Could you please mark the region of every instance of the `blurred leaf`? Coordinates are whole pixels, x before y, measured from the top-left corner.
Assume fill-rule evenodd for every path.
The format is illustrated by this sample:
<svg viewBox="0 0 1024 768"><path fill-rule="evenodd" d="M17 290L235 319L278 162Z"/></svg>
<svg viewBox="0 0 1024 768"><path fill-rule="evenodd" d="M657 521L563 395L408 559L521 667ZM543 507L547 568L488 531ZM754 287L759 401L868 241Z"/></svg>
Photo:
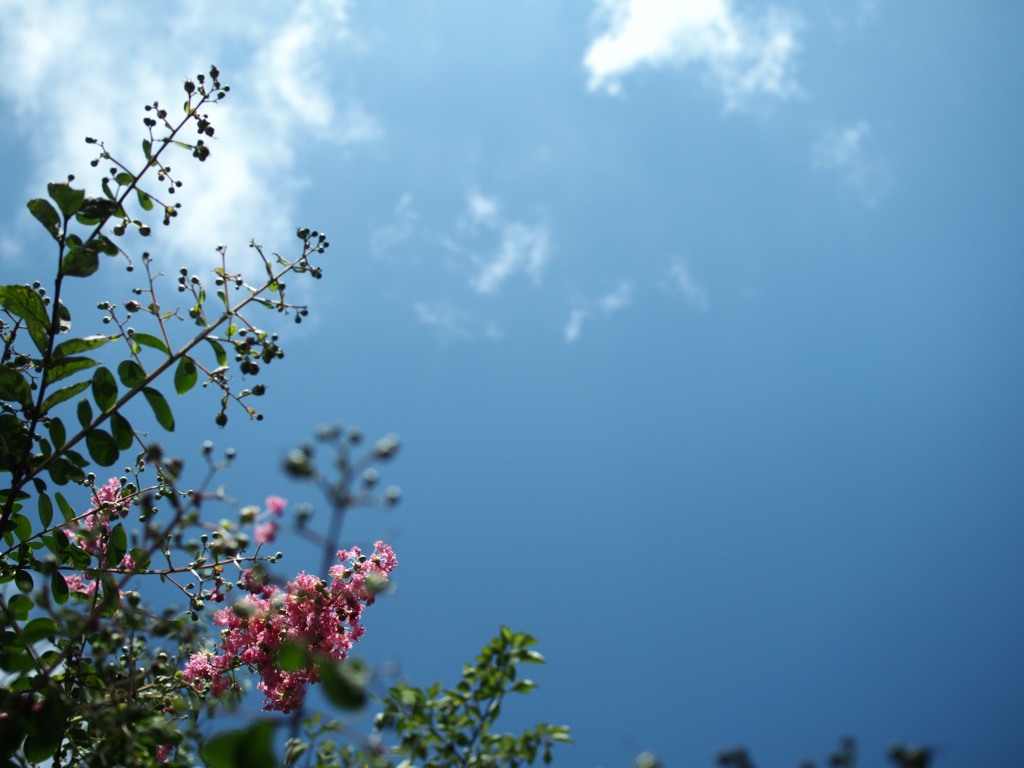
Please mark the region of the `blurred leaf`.
<svg viewBox="0 0 1024 768"><path fill-rule="evenodd" d="M52 619L48 617L38 617L33 619L23 627L21 635L21 642L27 645L37 642L44 639L54 640L58 629L57 623Z"/></svg>
<svg viewBox="0 0 1024 768"><path fill-rule="evenodd" d="M282 670L286 672L293 672L301 670L311 663L311 657L306 647L298 643L290 642L282 645L278 651L277 658L278 663Z"/></svg>
<svg viewBox="0 0 1024 768"><path fill-rule="evenodd" d="M255 766L269 766L278 764L273 752L274 725L267 721L260 721L244 730L229 731L212 737L200 748L200 756L209 768L249 768Z"/></svg>
<svg viewBox="0 0 1024 768"><path fill-rule="evenodd" d="M340 708L348 710L356 710L361 708L366 704L368 697L366 688L367 680L367 673L352 661L338 662L325 660L318 663L321 680L325 694L330 701Z"/></svg>
<svg viewBox="0 0 1024 768"><path fill-rule="evenodd" d="M127 536L123 525L118 524L111 530L109 539L107 543L107 549L105 558L107 567L115 567L120 564L127 551Z"/></svg>
<svg viewBox="0 0 1024 768"><path fill-rule="evenodd" d="M62 493L58 492L54 494L58 506L64 518L65 522L70 522L76 516L73 509Z"/></svg>
<svg viewBox="0 0 1024 768"><path fill-rule="evenodd" d="M25 570L18 570L15 575L15 584L22 593L29 593L33 591L34 587L34 581L31 574Z"/></svg>

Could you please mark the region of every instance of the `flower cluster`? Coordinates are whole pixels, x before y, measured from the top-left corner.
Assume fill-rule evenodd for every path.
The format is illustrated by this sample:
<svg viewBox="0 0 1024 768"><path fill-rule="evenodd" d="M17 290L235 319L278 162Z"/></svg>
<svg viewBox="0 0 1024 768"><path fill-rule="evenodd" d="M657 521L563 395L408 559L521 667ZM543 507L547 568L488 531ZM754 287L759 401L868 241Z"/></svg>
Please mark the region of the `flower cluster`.
<svg viewBox="0 0 1024 768"><path fill-rule="evenodd" d="M387 582L389 573L397 566L397 558L389 546L377 540L372 556L364 556L358 547L338 551L339 564L330 568L331 583L302 572L282 590L268 583L252 570L244 571L240 584L249 593L233 607L215 613L214 624L223 626L220 653L197 653L192 655L183 673L183 679L197 691L219 696L231 686L228 674L243 665L260 675L259 689L265 696L264 709L290 712L301 705L306 695L305 685L320 680L316 660L343 661L366 630L360 623L363 609L373 603L376 595ZM279 652L286 643L308 649L310 663L296 671L284 671L278 660Z"/></svg>
<svg viewBox="0 0 1024 768"><path fill-rule="evenodd" d="M265 512L262 516L257 506L247 506L242 509L240 515L243 523L255 523L254 533L257 546L272 542L276 539L280 525L278 520L283 514L288 502L279 496L271 496L266 499L266 507Z"/></svg>
<svg viewBox="0 0 1024 768"><path fill-rule="evenodd" d="M116 478L111 478L105 485L95 490L93 496L93 507L78 519L77 524L74 528L65 528L63 532L69 541L98 560L102 560L105 555L110 533L110 522L126 517L129 510L129 503L122 495L122 486ZM65 576L65 581L72 592L91 595L96 591L97 583L78 574ZM135 565L130 556L126 554L119 566L127 571L133 570Z"/></svg>

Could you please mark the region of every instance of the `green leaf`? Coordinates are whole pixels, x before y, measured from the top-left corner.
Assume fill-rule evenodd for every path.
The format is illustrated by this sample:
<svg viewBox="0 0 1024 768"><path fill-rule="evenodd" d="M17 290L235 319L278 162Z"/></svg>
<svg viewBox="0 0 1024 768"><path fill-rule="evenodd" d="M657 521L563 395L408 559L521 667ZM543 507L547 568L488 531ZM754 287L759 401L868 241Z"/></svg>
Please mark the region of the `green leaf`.
<svg viewBox="0 0 1024 768"><path fill-rule="evenodd" d="M136 332L131 338L136 342L141 345L149 347L170 355L170 351L164 342L159 338L149 334Z"/></svg>
<svg viewBox="0 0 1024 768"><path fill-rule="evenodd" d="M294 642L290 642L282 645L278 651L277 656L277 661L281 669L286 672L295 672L303 669L310 664L311 660L310 655L307 649L304 645Z"/></svg>
<svg viewBox="0 0 1024 768"><path fill-rule="evenodd" d="M86 337L70 339L59 344L54 348L52 359L56 360L65 356L75 355L79 353L93 350L103 346L109 342L119 339L120 335L105 336L103 335L94 335Z"/></svg>
<svg viewBox="0 0 1024 768"><path fill-rule="evenodd" d="M227 366L227 362L228 358L223 346L218 342L211 339L207 339L214 352L217 361L217 365L221 367Z"/></svg>
<svg viewBox="0 0 1024 768"><path fill-rule="evenodd" d="M137 197L140 205L144 210L149 211L153 209L154 205L152 200L149 195L138 188L136 188Z"/></svg>
<svg viewBox="0 0 1024 768"><path fill-rule="evenodd" d="M111 530L105 557L107 567L116 567L122 560L127 550L127 537L123 525L118 524Z"/></svg>
<svg viewBox="0 0 1024 768"><path fill-rule="evenodd" d="M49 202L39 198L28 201L27 205L31 213L37 220L41 222L54 239L59 241L61 237L61 221L57 212Z"/></svg>
<svg viewBox="0 0 1024 768"><path fill-rule="evenodd" d="M94 224L98 223L102 220L119 213L118 206L114 200L98 197L89 197L83 203L78 213L78 219L84 223L88 222Z"/></svg>
<svg viewBox="0 0 1024 768"><path fill-rule="evenodd" d="M49 422L48 429L49 433L54 449L58 450L63 447L66 441L66 431L62 421L58 418L51 418Z"/></svg>
<svg viewBox="0 0 1024 768"><path fill-rule="evenodd" d="M47 494L40 494L38 501L38 509L41 526L45 529L49 527L53 519L54 510L52 501Z"/></svg>
<svg viewBox="0 0 1024 768"><path fill-rule="evenodd" d="M144 382L146 378L145 372L139 364L132 360L123 360L118 367L118 374L122 384L127 387L134 388L138 386Z"/></svg>
<svg viewBox="0 0 1024 768"><path fill-rule="evenodd" d="M48 192L50 196L57 204L64 216L65 220L74 215L80 208L85 197L85 191L72 188L65 182L48 184Z"/></svg>
<svg viewBox="0 0 1024 768"><path fill-rule="evenodd" d="M130 449L134 441L134 433L129 421L118 412L113 412L110 418L111 432L120 450L124 451Z"/></svg>
<svg viewBox="0 0 1024 768"><path fill-rule="evenodd" d="M31 574L25 570L18 570L15 575L15 579L14 580L17 587L22 593L31 593L34 588L34 582Z"/></svg>
<svg viewBox="0 0 1024 768"><path fill-rule="evenodd" d="M48 412L55 406L78 395L90 386L91 382L87 380L69 386L51 393L46 397L42 405L42 411L44 414Z"/></svg>
<svg viewBox="0 0 1024 768"><path fill-rule="evenodd" d="M14 594L8 598L8 607L19 621L23 621L27 620L29 613L35 605L33 600L28 596L24 594Z"/></svg>
<svg viewBox="0 0 1024 768"><path fill-rule="evenodd" d="M209 738L200 749L200 757L209 768L246 768L253 766L276 765L277 761L273 751L274 723L267 721L260 721L244 730L228 731Z"/></svg>
<svg viewBox="0 0 1024 768"><path fill-rule="evenodd" d="M82 246L70 246L63 258L61 264L61 271L64 275L76 277L87 277L95 273L99 268L98 256L95 249Z"/></svg>
<svg viewBox="0 0 1024 768"><path fill-rule="evenodd" d="M63 576L59 571L54 571L51 575L51 593L55 601L58 605L62 605L67 601L69 594L69 590L66 581ZM63 532L58 532L58 536L63 536Z"/></svg>
<svg viewBox="0 0 1024 768"><path fill-rule="evenodd" d="M142 147L144 155L147 160L151 159L152 153L152 145L150 140L146 139L142 141Z"/></svg>
<svg viewBox="0 0 1024 768"><path fill-rule="evenodd" d="M113 616L120 608L120 591L116 581L112 575L108 573L103 573L100 578L101 590L101 610L104 616Z"/></svg>
<svg viewBox="0 0 1024 768"><path fill-rule="evenodd" d="M328 699L337 706L343 709L354 710L362 708L365 704L368 698L366 687L367 679L366 671L353 661L337 662L326 660L318 664L324 692Z"/></svg>
<svg viewBox="0 0 1024 768"><path fill-rule="evenodd" d="M93 422L93 414L91 405L85 398L78 402L77 411L77 416L81 426L86 429Z"/></svg>
<svg viewBox="0 0 1024 768"><path fill-rule="evenodd" d="M74 519L76 515L72 507L60 491L54 494L58 507L64 518L65 522L69 522Z"/></svg>
<svg viewBox="0 0 1024 768"><path fill-rule="evenodd" d="M135 178L129 173L123 171L118 173L114 177L119 185L126 186L130 184L135 181Z"/></svg>
<svg viewBox="0 0 1024 768"><path fill-rule="evenodd" d="M55 621L48 617L39 617L32 620L23 627L21 641L27 645L45 639L53 640L57 631L57 625Z"/></svg>
<svg viewBox="0 0 1024 768"><path fill-rule="evenodd" d="M142 391L152 410L159 424L167 431L174 431L175 424L173 414L169 405L163 395L157 390L151 387L145 387Z"/></svg>
<svg viewBox="0 0 1024 768"><path fill-rule="evenodd" d="M48 385L64 379L80 371L89 369L98 365L98 362L89 358L81 357L64 357L55 361L46 369L45 380Z"/></svg>
<svg viewBox="0 0 1024 768"><path fill-rule="evenodd" d="M118 392L117 383L112 373L106 367L101 367L94 374L92 380L92 391L94 399L102 411L106 412L112 409L117 401Z"/></svg>
<svg viewBox="0 0 1024 768"><path fill-rule="evenodd" d="M13 315L24 320L33 341L41 354L46 354L50 333L50 321L45 304L37 292L27 285L6 285L0 287L0 305Z"/></svg>
<svg viewBox="0 0 1024 768"><path fill-rule="evenodd" d="M181 358L175 372L174 381L176 391L180 395L184 394L194 387L198 380L198 374L197 369L193 361L186 356Z"/></svg>
<svg viewBox="0 0 1024 768"><path fill-rule="evenodd" d="M86 435L86 444L89 454L94 461L101 466L107 467L115 464L120 454L120 451L116 441L110 434L97 428L89 431Z"/></svg>
<svg viewBox="0 0 1024 768"><path fill-rule="evenodd" d="M30 385L21 372L7 365L1 365L0 370L0 400L11 402L16 402L24 406L30 405L32 397Z"/></svg>

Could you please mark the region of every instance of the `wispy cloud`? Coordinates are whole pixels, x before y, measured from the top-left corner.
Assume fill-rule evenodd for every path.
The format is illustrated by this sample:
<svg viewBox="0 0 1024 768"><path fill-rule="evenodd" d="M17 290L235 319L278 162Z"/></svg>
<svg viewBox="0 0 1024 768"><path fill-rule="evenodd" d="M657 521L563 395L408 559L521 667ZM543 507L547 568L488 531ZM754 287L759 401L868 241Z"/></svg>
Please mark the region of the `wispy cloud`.
<svg viewBox="0 0 1024 768"><path fill-rule="evenodd" d="M140 105L155 98L172 105L180 101L182 81L218 62L233 90L230 98L209 113L218 131L207 168L180 163L185 185L176 197L184 206L181 217L168 229L156 228L155 234L173 257L195 264L211 260L218 242L240 249L254 236L269 246L288 241L295 225L294 204L305 180L296 170L295 156L303 142L318 141L340 148L380 139L383 129L358 101L334 98L326 70L327 57L352 40L346 0L304 0L291 6L258 0L244 10L194 1L139 11L131 2L110 2L99 11L46 0L5 6L5 24L0 27L0 68L9 75L0 80L0 95L27 129L24 136L37 160L33 190L72 171L85 179L93 152L83 141L85 134L103 139L112 152L130 162L139 143ZM96 40L119 40L117 45L96 45ZM203 39L201 53L194 41Z"/></svg>
<svg viewBox="0 0 1024 768"><path fill-rule="evenodd" d="M395 206L392 221L387 224L372 228L370 239L371 251L375 257L381 257L412 237L421 219L420 215L413 206L413 197L411 193L404 193Z"/></svg>
<svg viewBox="0 0 1024 768"><path fill-rule="evenodd" d="M449 241L454 248L469 251L474 270L469 282L473 291L482 295L497 294L506 280L522 272L538 284L551 255L550 235L546 224L511 220L502 215L500 201L473 188L466 196L466 213L458 222L461 231L476 238L471 246L455 240Z"/></svg>
<svg viewBox="0 0 1024 768"><path fill-rule="evenodd" d="M802 25L801 18L794 13L772 8L764 17L754 18L735 9L732 0L597 0L597 15L607 28L587 49L583 62L589 74L588 88L616 94L622 91L622 79L637 68L696 65L702 67L707 81L721 92L727 110L737 109L756 96L789 97L801 92L793 73L795 55L799 48L797 35Z"/></svg>
<svg viewBox="0 0 1024 768"><path fill-rule="evenodd" d="M633 303L635 287L631 281L621 280L613 290L590 302L580 302L571 312L562 333L566 343L574 343L581 335L584 321L597 312L604 316L608 316L629 306Z"/></svg>
<svg viewBox="0 0 1024 768"><path fill-rule="evenodd" d="M443 336L455 338L470 339L475 335L471 329L471 322L467 314L449 302L420 302L413 303L413 309L419 322L435 329Z"/></svg>
<svg viewBox="0 0 1024 768"><path fill-rule="evenodd" d="M710 305L705 289L694 277L688 267L680 260L675 260L669 268L668 273L671 285L677 290L697 309L703 311L708 309Z"/></svg>
<svg viewBox="0 0 1024 768"><path fill-rule="evenodd" d="M885 164L869 157L864 146L872 131L870 124L863 119L849 126L825 131L812 148L812 163L814 167L836 173L859 194L868 206L876 206L881 198L891 188L893 181L891 172Z"/></svg>

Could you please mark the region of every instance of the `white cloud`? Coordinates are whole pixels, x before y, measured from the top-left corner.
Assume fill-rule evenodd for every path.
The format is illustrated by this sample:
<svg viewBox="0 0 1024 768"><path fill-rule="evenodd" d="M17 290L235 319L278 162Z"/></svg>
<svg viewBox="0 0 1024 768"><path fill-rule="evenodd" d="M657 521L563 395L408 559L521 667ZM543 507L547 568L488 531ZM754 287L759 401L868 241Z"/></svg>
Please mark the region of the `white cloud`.
<svg viewBox="0 0 1024 768"><path fill-rule="evenodd" d="M407 240L412 237L421 218L420 214L413 208L413 196L409 193L404 193L400 198L394 209L394 217L391 223L373 228L370 238L371 250L375 257L380 257Z"/></svg>
<svg viewBox="0 0 1024 768"><path fill-rule="evenodd" d="M474 335L470 328L470 319L467 314L448 302L415 302L413 308L419 322L434 328L444 336L467 339L472 339ZM492 326L488 326L488 335L497 336L497 331Z"/></svg>
<svg viewBox="0 0 1024 768"><path fill-rule="evenodd" d="M496 294L507 279L522 272L538 284L550 257L551 248L549 231L546 225L506 219L501 213L501 202L496 198L490 197L474 189L469 192L466 199L466 214L457 221L458 228L467 236L473 235L487 243L493 241L493 245L468 245L462 240L446 239L450 248L460 252L469 251L471 261L475 267L475 273L470 279L470 287L478 294Z"/></svg>
<svg viewBox="0 0 1024 768"><path fill-rule="evenodd" d="M633 284L627 281L621 281L618 285L615 290L602 297L599 303L601 309L606 313L610 313L621 309L628 306L632 303L633 295Z"/></svg>
<svg viewBox="0 0 1024 768"><path fill-rule="evenodd" d="M708 309L709 303L705 289L695 279L685 264L677 260L669 267L669 276L674 287L678 289L696 308L702 311Z"/></svg>
<svg viewBox="0 0 1024 768"><path fill-rule="evenodd" d="M499 246L494 253L484 261L477 274L471 281L471 287L477 292L483 294L492 294L497 292L505 280L518 272L526 272L535 282L539 282L544 267L549 260L550 246L547 229L543 226L530 226L517 222L502 226Z"/></svg>
<svg viewBox="0 0 1024 768"><path fill-rule="evenodd" d="M578 338L582 329L582 324L588 313L584 310L580 309L575 309L570 312L568 321L564 330L564 338L567 343L574 343Z"/></svg>
<svg viewBox="0 0 1024 768"><path fill-rule="evenodd" d="M635 290L633 282L621 280L613 290L605 294L595 301L585 301L571 311L563 332L563 337L567 343L573 343L580 337L584 321L591 316L592 312L587 306L594 307L604 315L608 316L625 308L632 304Z"/></svg>
<svg viewBox="0 0 1024 768"><path fill-rule="evenodd" d="M497 217L500 209L500 205L497 199L488 197L476 190L471 190L467 197L467 205L472 221L476 223L486 223L494 221Z"/></svg>
<svg viewBox="0 0 1024 768"><path fill-rule="evenodd" d="M208 70L211 62L218 63L232 91L226 100L207 112L217 131L206 168L180 155L169 162L185 185L171 200L183 203L182 213L169 228L154 227L155 240L175 262L211 263L217 243L229 244L232 254L241 255L252 237L272 248L293 241L296 196L306 180L295 168L295 153L311 139L340 147L381 138L380 124L355 100L336 100L325 71L328 58L351 40L346 0L306 0L290 6L263 0L242 7L231 4L210 5L197 0L149 8L142 14L133 2L109 2L95 8L40 0L4 5L5 22L0 29L0 66L7 75L0 82L0 96L25 128L25 138L38 163L32 192L72 171L84 182L94 150L83 143L85 134L102 139L112 153L134 168L140 161L141 105L154 99L175 107L185 99L181 87L185 78ZM117 45L96 44L116 39ZM154 180L154 192L164 191Z"/></svg>
<svg viewBox="0 0 1024 768"><path fill-rule="evenodd" d="M862 198L867 205L875 206L892 185L892 174L884 164L869 157L863 147L872 130L868 122L861 120L849 126L825 131L812 148L812 163L814 167L838 173Z"/></svg>
<svg viewBox="0 0 1024 768"><path fill-rule="evenodd" d="M755 19L735 9L732 0L597 0L598 15L608 27L587 49L583 62L589 74L588 88L616 94L622 90L622 78L639 67L651 67L699 65L703 66L707 81L721 92L727 110L737 109L753 97L760 95L784 98L800 93L793 72L793 60L799 46L796 36L803 23L796 14L773 8L762 18Z"/></svg>

